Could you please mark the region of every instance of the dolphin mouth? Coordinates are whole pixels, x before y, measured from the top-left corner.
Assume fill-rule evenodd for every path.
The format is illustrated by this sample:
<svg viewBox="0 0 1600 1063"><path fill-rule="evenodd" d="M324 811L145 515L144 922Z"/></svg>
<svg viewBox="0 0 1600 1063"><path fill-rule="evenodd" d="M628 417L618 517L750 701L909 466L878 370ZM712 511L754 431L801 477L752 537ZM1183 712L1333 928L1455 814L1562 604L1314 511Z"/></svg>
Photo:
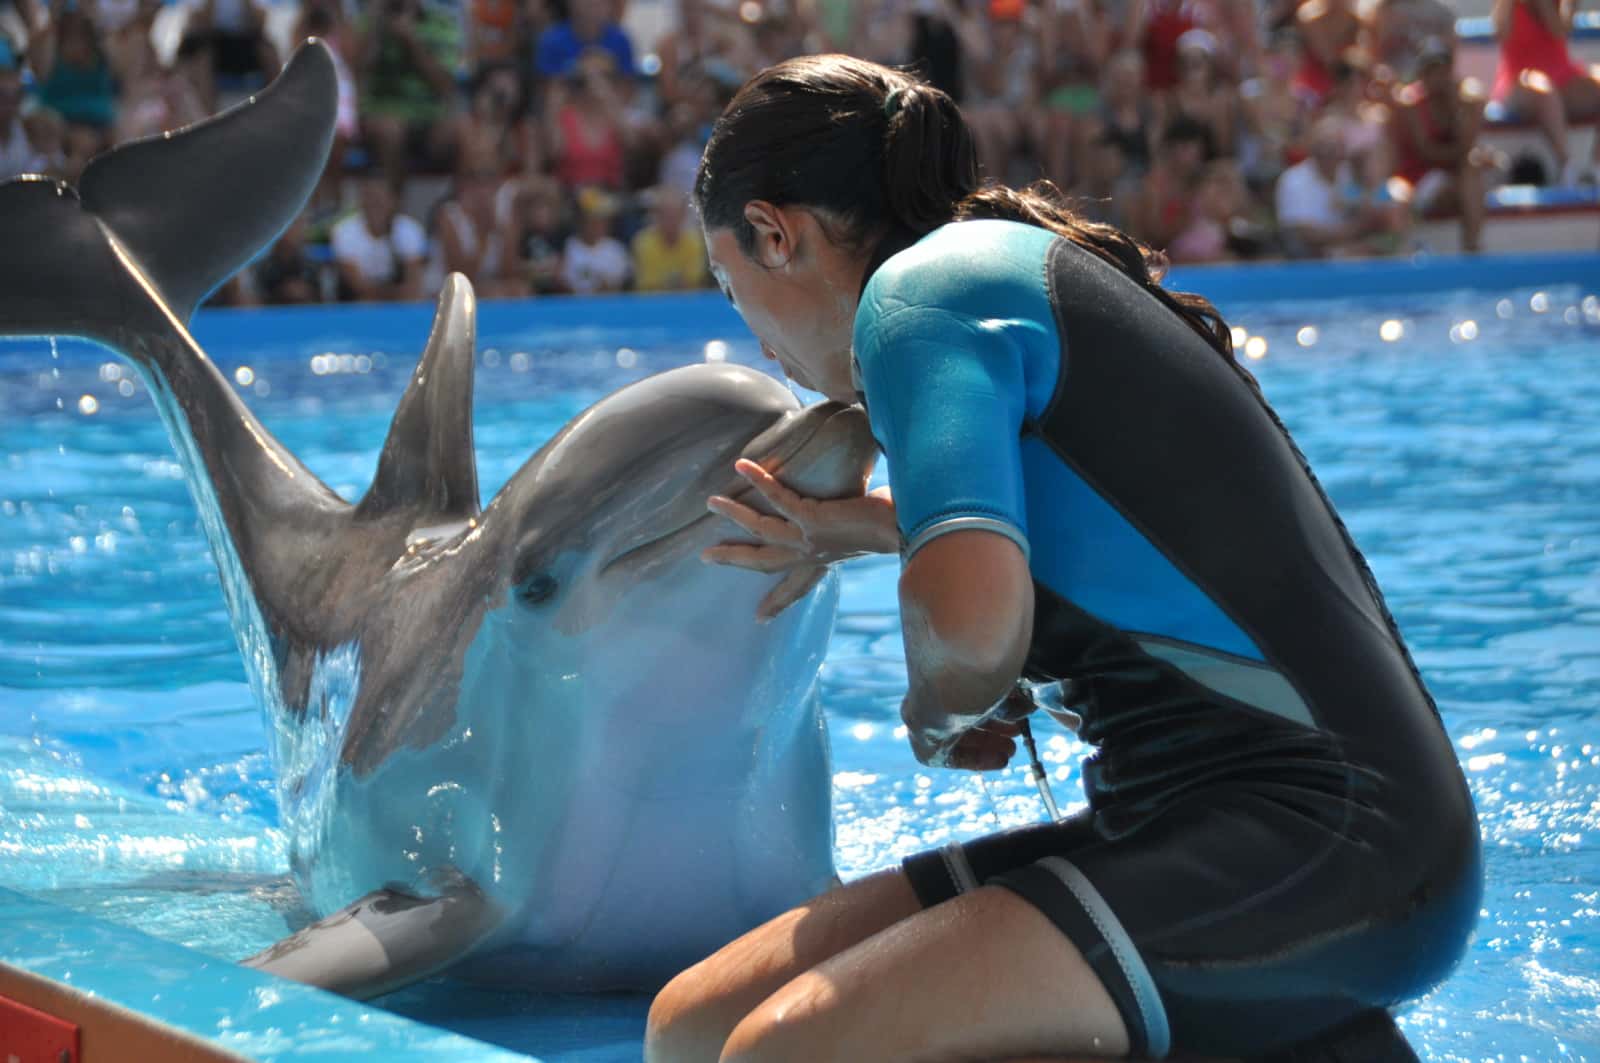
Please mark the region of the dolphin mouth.
<svg viewBox="0 0 1600 1063"><path fill-rule="evenodd" d="M828 400L789 414L750 441L743 449L740 456L755 461L771 472L776 473L801 453L834 418L860 416L861 408L832 400ZM736 486L730 489L742 494L753 489L740 478L737 483L745 485L742 491Z"/></svg>
<svg viewBox="0 0 1600 1063"><path fill-rule="evenodd" d="M800 457L828 426L840 417L858 419L863 427L849 426L855 435L864 435L865 416L860 407L829 400L785 415L742 447L737 456L755 461L774 474L778 474ZM605 575L621 565L648 566L665 559L680 538L699 529L709 522L723 519L717 514L701 509L695 516L647 540L632 546L605 562L600 571ZM755 488L741 477L731 473L723 482L699 488L707 496L716 493L741 501L769 515L775 512ZM864 473L849 484L827 484L822 494L826 497L840 497L852 488L859 492L865 481ZM797 489L804 491L813 485L798 484Z"/></svg>

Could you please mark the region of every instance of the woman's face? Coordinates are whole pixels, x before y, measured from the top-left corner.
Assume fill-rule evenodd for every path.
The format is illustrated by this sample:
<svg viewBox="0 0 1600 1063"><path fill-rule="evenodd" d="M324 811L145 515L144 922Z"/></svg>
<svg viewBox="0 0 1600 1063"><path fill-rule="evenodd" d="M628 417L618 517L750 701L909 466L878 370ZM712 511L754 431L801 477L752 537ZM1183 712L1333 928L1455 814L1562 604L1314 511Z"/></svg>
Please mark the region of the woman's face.
<svg viewBox="0 0 1600 1063"><path fill-rule="evenodd" d="M810 219L809 226L803 223L800 242L786 244L758 228L756 258L745 254L732 228L708 229L706 238L711 274L760 342L764 356L776 360L789 378L806 388L843 402L855 402L856 396L850 368L850 346L857 292L843 290L837 279L828 277L815 250L804 245L825 236L813 217L806 212L790 212L798 218Z"/></svg>

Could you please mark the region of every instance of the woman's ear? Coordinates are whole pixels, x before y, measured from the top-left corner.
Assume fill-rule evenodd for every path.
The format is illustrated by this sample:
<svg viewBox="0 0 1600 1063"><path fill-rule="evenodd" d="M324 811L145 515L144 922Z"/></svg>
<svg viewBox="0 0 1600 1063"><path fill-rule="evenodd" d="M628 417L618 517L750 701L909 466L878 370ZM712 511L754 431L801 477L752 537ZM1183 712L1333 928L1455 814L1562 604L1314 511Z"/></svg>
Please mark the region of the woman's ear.
<svg viewBox="0 0 1600 1063"><path fill-rule="evenodd" d="M795 258L795 227L790 213L766 201L752 200L745 205L744 218L754 229L754 259L766 269L782 269Z"/></svg>

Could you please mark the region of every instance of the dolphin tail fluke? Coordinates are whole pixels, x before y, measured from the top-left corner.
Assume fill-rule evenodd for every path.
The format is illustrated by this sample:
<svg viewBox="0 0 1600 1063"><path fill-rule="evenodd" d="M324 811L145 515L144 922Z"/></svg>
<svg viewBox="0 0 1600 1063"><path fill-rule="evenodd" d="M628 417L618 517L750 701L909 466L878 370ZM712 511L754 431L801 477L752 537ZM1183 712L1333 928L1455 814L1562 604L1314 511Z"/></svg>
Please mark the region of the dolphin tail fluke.
<svg viewBox="0 0 1600 1063"><path fill-rule="evenodd" d="M428 344L392 421L372 486L358 507L358 517L370 518L401 508L424 515L424 519L464 520L477 514L480 508L473 442L472 400L475 359L475 295L466 276L451 273L442 290Z"/></svg>
<svg viewBox="0 0 1600 1063"><path fill-rule="evenodd" d="M75 335L97 340L137 358L154 357L136 338L186 323L203 298L274 241L299 212L320 177L333 138L338 88L327 46L312 39L298 51L279 78L252 100L178 132L121 145L89 163L76 190L62 182L32 175L0 184L0 336Z"/></svg>
<svg viewBox="0 0 1600 1063"><path fill-rule="evenodd" d="M216 116L176 132L123 145L91 161L78 185L84 208L99 219L178 319L185 323L205 297L276 240L305 205L324 169L336 127L338 89L334 65L326 44L313 38L299 48L278 78L256 96Z"/></svg>
<svg viewBox="0 0 1600 1063"><path fill-rule="evenodd" d="M468 879L455 872L437 897L421 898L391 889L382 889L299 931L261 953L242 961L242 965L358 999L369 999L427 977L464 958L500 924L500 910Z"/></svg>
<svg viewBox="0 0 1600 1063"><path fill-rule="evenodd" d="M30 175L0 184L0 336L75 335L115 345L115 340L124 330L155 322L154 309L134 285L126 283L126 270L96 220L82 210L76 190L56 180Z"/></svg>

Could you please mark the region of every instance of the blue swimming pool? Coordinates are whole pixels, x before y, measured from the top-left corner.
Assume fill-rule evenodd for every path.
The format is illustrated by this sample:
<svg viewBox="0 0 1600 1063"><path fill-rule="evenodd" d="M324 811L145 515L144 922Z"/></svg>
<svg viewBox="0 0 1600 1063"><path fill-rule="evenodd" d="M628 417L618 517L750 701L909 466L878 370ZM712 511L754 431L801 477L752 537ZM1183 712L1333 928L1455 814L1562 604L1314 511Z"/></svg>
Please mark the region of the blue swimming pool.
<svg viewBox="0 0 1600 1063"><path fill-rule="evenodd" d="M1313 301L1219 297L1250 363L1364 548L1439 703L1480 807L1490 876L1477 938L1457 975L1403 1019L1423 1057L1440 1060L1600 1059L1600 588L1600 284L1522 287L1514 274L1496 292L1467 288ZM299 903L288 881L259 716L246 686L209 553L164 431L139 383L114 358L82 344L0 344L0 886L232 960L280 938ZM841 616L824 671L823 697L833 735L838 864L848 878L946 840L1041 818L1040 802L1020 770L985 778L920 769L895 730L903 677L892 558L845 567ZM571 414L624 381L690 361L717 357L755 364L756 348L715 299L674 305L608 301L552 307L486 307L481 327L476 432L486 496ZM323 479L349 498L360 495L427 326L422 310L205 315L196 332L270 428ZM519 997L436 981L385 998L389 1009L552 1061L637 1059L644 999ZM1062 804L1080 804L1080 742L1046 724L1040 742Z"/></svg>

